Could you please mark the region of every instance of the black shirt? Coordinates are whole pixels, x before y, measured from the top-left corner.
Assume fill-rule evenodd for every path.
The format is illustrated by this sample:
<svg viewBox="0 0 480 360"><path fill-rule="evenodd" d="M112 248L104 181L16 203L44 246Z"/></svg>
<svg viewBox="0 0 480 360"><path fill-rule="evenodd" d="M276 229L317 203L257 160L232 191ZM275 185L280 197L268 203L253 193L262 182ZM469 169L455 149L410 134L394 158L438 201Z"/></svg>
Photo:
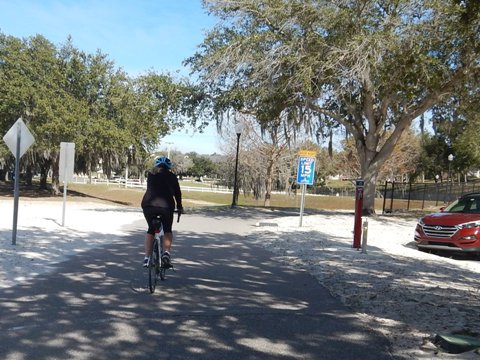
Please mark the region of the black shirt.
<svg viewBox="0 0 480 360"><path fill-rule="evenodd" d="M157 207L168 208L173 211L175 208L175 201L178 209L182 207L182 199L181 192L177 176L168 170L163 169L156 174L149 173L147 179L147 189L143 197L141 204L141 208L150 207Z"/></svg>

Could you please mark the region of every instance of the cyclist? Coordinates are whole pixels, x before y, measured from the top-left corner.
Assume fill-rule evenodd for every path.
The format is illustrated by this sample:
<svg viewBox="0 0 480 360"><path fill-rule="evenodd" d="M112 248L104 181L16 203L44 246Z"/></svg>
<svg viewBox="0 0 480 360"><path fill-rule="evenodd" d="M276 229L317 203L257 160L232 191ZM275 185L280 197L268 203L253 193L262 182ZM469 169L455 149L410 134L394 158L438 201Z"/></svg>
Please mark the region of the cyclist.
<svg viewBox="0 0 480 360"><path fill-rule="evenodd" d="M171 266L170 252L173 239L172 228L175 204L179 213L183 213L182 196L177 176L171 172L172 163L170 159L164 156L155 159L155 165L149 172L147 178L147 189L142 199L141 205L148 227L144 242L145 256L143 266L148 266L149 257L152 253L154 232L154 228L152 224L153 219L155 219L157 215L161 215L162 222L164 233L162 262L164 266L169 267Z"/></svg>

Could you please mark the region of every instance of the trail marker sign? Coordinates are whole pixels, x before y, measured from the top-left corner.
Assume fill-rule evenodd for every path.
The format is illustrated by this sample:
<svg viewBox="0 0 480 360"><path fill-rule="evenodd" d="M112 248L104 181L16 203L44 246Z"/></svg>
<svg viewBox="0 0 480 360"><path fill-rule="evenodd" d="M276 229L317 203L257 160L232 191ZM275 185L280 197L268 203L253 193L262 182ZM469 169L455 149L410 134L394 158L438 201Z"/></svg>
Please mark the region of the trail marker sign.
<svg viewBox="0 0 480 360"><path fill-rule="evenodd" d="M315 163L315 157L310 157L300 156L298 161L297 178L297 184L313 185L314 181Z"/></svg>
<svg viewBox="0 0 480 360"><path fill-rule="evenodd" d="M299 153L297 176L296 180L297 184L302 185L302 193L300 211L300 222L299 226L302 227L302 222L306 190L307 185L313 185L314 181L315 165L316 156L316 152L312 151L305 150L301 150Z"/></svg>

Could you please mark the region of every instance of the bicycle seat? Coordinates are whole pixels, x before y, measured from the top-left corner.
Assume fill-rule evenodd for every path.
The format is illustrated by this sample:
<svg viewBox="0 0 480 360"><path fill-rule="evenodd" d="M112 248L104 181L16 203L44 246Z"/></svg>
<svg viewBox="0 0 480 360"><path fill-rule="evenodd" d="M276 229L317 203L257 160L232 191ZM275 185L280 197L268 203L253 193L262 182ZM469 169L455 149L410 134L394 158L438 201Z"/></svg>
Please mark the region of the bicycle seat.
<svg viewBox="0 0 480 360"><path fill-rule="evenodd" d="M161 218L159 217L156 218L152 220L152 225L157 228L161 225Z"/></svg>

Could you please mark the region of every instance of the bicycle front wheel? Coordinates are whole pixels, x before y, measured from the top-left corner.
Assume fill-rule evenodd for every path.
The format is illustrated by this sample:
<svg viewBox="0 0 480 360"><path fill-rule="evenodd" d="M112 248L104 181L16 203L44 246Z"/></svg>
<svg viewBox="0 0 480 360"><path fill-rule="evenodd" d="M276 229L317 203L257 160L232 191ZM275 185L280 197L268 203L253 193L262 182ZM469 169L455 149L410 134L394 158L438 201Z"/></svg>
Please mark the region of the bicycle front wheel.
<svg viewBox="0 0 480 360"><path fill-rule="evenodd" d="M160 278L162 281L165 280L166 270L163 263L161 259L160 258L161 265L159 271L160 269ZM160 237L160 243L161 253L163 256L163 236Z"/></svg>

